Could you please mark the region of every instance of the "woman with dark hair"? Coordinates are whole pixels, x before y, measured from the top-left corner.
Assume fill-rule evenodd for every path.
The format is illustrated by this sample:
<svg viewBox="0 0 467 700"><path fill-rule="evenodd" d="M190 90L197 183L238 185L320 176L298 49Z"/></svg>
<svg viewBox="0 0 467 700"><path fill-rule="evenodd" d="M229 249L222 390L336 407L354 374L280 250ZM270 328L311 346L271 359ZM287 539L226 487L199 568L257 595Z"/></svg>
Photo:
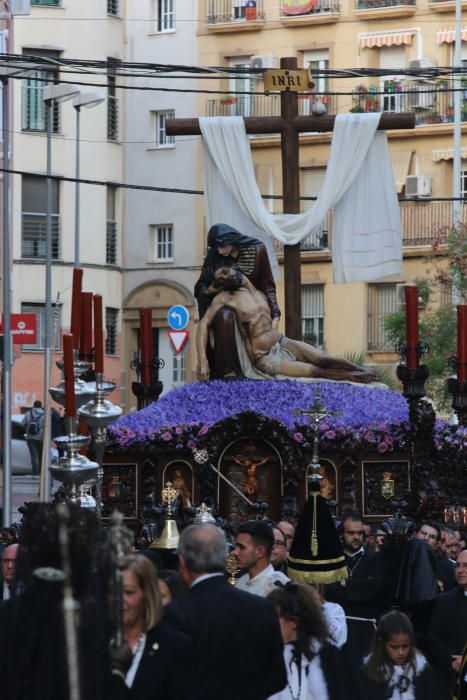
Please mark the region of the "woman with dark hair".
<svg viewBox="0 0 467 700"><path fill-rule="evenodd" d="M158 572L159 580L159 588L163 606L167 605L175 598L183 595L188 591L187 587L177 572L170 569L163 569Z"/></svg>
<svg viewBox="0 0 467 700"><path fill-rule="evenodd" d="M107 568L100 549L99 526L96 516L88 510L71 505L67 506L67 525L68 539L67 556L70 573L71 601L65 590L65 565L59 543L59 518L54 504L31 503L25 512L23 525L21 529L15 580L17 595L0 606L0 663L1 697L10 700L60 700L72 697L70 688L74 688L82 700L97 700L126 698L127 694L118 677L112 676L109 654L109 622L107 612ZM65 603L76 605L76 648L69 643L70 637L65 633L64 610ZM125 665L125 658L121 656L119 668Z"/></svg>
<svg viewBox="0 0 467 700"><path fill-rule="evenodd" d="M287 670L287 686L281 691L270 697L269 700L310 700L315 698L321 700L343 700L347 697L341 684L341 675L339 674L340 658L338 649L330 643L329 632L325 620L319 595L313 587L303 584L290 582L270 593L268 597L278 612L281 631L284 644L284 658Z"/></svg>
<svg viewBox="0 0 467 700"><path fill-rule="evenodd" d="M131 555L122 559L120 566L123 577L123 616L124 638L132 650L133 660L124 680L130 691L130 700L192 700L195 696L195 682L193 652L190 639L184 635L159 624L163 609L157 573L149 560L142 555Z"/></svg>
<svg viewBox="0 0 467 700"><path fill-rule="evenodd" d="M365 663L359 677L359 688L361 700L441 700L442 696L438 691L433 673L422 653L415 648L413 625L404 613L397 611L393 611L381 617L376 632L372 650Z"/></svg>
<svg viewBox="0 0 467 700"><path fill-rule="evenodd" d="M231 226L222 223L211 226L207 240L208 248L199 279L195 286L194 294L197 300L200 319L204 316L215 294L211 287L214 281L214 272L220 265L236 265L251 282L255 288L264 293L271 311L273 326L277 330L280 317L280 311L277 303L276 288L266 248L259 240L242 234ZM217 312L212 328L213 336L208 352L211 380L242 375L236 349L235 326L235 314L226 307Z"/></svg>

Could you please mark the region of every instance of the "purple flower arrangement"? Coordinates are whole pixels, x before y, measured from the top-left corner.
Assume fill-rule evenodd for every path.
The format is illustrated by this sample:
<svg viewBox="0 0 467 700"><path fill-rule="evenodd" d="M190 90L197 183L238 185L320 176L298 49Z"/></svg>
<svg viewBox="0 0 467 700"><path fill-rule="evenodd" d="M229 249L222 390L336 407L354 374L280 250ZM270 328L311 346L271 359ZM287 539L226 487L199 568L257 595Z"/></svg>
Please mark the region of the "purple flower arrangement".
<svg viewBox="0 0 467 700"><path fill-rule="evenodd" d="M263 381L243 380L226 382L216 380L189 384L171 391L147 408L125 416L107 430L109 445L140 447L150 444L175 449L193 449L217 422L248 410L266 416L284 423L294 441L306 447L310 444L311 434L308 419L293 413L294 409L308 409L318 394L325 407L334 413L320 424L320 448L326 451L345 448L373 450L382 454L406 447L409 431L407 401L395 391L343 383L318 382L309 384L292 380L286 381L273 380ZM440 445L449 440L450 434L443 423L437 426L437 439Z"/></svg>

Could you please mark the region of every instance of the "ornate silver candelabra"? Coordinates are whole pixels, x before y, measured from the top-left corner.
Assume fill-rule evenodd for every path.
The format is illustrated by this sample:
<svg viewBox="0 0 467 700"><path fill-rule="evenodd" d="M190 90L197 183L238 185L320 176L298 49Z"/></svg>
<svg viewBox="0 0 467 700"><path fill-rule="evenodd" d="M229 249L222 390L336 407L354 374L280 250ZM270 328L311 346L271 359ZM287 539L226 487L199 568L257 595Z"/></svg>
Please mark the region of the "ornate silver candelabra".
<svg viewBox="0 0 467 700"><path fill-rule="evenodd" d="M99 466L97 474L95 497L96 495L96 511L99 519L102 515L103 463L103 459L105 451L106 433L107 426L116 421L121 415L122 409L105 398L113 392L116 386L115 382L104 382L101 373L96 373L95 380L95 393L93 398L78 410L79 416L85 420L92 430L92 444L93 454Z"/></svg>
<svg viewBox="0 0 467 700"><path fill-rule="evenodd" d="M81 487L84 483L89 482L95 479L97 475L99 465L91 461L84 455L80 454L80 450L89 443L90 437L77 434L77 430L78 420L76 416L65 418L65 422L67 435L55 438L55 441L66 450L66 456L60 457L57 464L50 466L49 470L53 478L62 483L64 487L67 501L78 504L83 505L82 500Z"/></svg>
<svg viewBox="0 0 467 700"><path fill-rule="evenodd" d="M73 358L74 378L75 376L74 389L77 408L82 406L92 399L96 392L94 382L85 382L79 378L91 369L93 363L85 361L79 359L78 350L75 350ZM49 388L49 392L54 400L61 405L65 406L65 382L63 378L58 387ZM64 364L63 360L59 360L56 364L63 372Z"/></svg>

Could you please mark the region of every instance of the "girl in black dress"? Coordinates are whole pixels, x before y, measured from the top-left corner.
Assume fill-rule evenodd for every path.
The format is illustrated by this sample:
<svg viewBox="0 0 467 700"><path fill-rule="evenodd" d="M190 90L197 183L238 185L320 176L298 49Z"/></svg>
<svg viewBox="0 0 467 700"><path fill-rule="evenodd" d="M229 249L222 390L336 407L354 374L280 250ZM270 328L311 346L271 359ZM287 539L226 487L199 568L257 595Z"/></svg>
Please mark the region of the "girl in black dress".
<svg viewBox="0 0 467 700"><path fill-rule="evenodd" d="M365 662L360 674L359 683L360 696L362 700L439 700L439 696L435 687L434 675L423 654L415 648L412 623L406 615L398 611L394 611L385 615L380 619L376 632L372 650Z"/></svg>

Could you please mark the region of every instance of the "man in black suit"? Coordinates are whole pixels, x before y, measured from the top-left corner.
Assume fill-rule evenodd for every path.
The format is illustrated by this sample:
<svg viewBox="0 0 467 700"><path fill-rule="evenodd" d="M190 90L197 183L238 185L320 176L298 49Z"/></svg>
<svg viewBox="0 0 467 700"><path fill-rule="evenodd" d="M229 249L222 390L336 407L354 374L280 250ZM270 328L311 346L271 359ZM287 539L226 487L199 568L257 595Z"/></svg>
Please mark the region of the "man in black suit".
<svg viewBox="0 0 467 700"><path fill-rule="evenodd" d="M436 601L429 629L428 637L433 665L438 672L446 693L445 698L450 697L449 693L451 682L457 679L461 666L463 650L467 640L467 550L463 550L458 556L455 571L457 586L452 590L439 596Z"/></svg>
<svg viewBox="0 0 467 700"><path fill-rule="evenodd" d="M200 700L262 700L286 687L287 677L283 657L283 647L277 614L270 602L257 596L236 589L225 580L224 575L227 552L227 544L223 530L212 525L189 526L182 534L179 543L179 571L183 580L191 588L187 594L174 600L165 608L164 623L183 632L192 639L195 653L195 670L197 677ZM181 659L181 673L184 664Z"/></svg>

